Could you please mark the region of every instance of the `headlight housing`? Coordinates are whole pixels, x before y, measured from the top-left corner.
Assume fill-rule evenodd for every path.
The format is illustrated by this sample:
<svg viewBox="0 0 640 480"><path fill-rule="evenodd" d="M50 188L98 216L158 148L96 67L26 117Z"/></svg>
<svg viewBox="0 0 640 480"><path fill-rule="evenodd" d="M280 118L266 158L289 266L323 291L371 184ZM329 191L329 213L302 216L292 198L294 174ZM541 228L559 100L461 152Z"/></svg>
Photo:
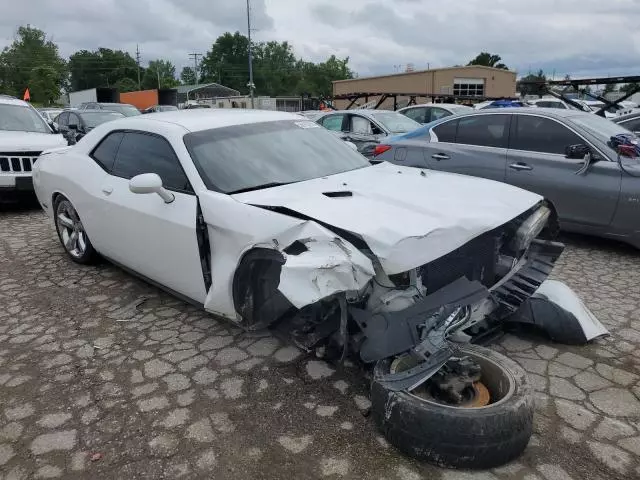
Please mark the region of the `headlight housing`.
<svg viewBox="0 0 640 480"><path fill-rule="evenodd" d="M516 253L526 249L535 238L539 235L546 225L549 219L551 212L549 208L545 206L541 206L525 220L516 232L510 243L510 246Z"/></svg>

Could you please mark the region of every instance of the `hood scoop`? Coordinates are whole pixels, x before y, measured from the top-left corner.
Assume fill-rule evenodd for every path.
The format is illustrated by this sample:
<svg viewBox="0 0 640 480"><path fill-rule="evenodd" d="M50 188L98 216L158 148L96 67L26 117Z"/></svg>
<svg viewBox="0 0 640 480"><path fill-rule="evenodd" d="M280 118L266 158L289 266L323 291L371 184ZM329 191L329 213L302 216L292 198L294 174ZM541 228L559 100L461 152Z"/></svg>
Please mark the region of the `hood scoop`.
<svg viewBox="0 0 640 480"><path fill-rule="evenodd" d="M351 191L334 191L332 192L323 192L323 196L324 195L330 198L334 198L351 197L354 195Z"/></svg>

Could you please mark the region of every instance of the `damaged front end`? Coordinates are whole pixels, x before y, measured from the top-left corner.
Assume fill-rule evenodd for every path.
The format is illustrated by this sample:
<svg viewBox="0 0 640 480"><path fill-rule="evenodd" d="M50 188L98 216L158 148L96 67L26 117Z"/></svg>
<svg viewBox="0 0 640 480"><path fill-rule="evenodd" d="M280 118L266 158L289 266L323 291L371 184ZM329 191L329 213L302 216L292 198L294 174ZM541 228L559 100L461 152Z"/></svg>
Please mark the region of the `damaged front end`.
<svg viewBox="0 0 640 480"><path fill-rule="evenodd" d="M491 337L507 321L533 323L551 332L552 338L563 341L563 330L587 341L607 332L582 303L576 308L576 298L567 287L559 294L557 285L546 281L564 248L562 244L540 238L542 231L554 221L552 210L541 203L506 224L482 234L444 256L405 272L388 274L384 269L381 261L358 236L307 220L303 225L280 236L269 247L252 249L243 256L233 281L233 296L236 309L248 329L272 325L292 338L298 346L309 351L320 348L342 359L349 353L356 353L365 364L400 355L412 356L411 367L376 380L391 391L412 390L431 377L455 356L459 343L480 343ZM549 312L548 302L554 302L554 323L539 318ZM578 329L583 329L583 336L575 335Z"/></svg>

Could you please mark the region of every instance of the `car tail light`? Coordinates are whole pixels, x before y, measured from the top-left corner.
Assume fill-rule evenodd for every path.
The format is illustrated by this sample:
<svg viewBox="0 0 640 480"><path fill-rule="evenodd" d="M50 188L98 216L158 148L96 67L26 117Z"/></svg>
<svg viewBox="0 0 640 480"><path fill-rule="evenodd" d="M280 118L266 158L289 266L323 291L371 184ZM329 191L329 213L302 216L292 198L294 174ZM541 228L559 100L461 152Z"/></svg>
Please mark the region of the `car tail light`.
<svg viewBox="0 0 640 480"><path fill-rule="evenodd" d="M375 148L374 152L374 156L377 156L391 149L393 147L389 145L377 145Z"/></svg>

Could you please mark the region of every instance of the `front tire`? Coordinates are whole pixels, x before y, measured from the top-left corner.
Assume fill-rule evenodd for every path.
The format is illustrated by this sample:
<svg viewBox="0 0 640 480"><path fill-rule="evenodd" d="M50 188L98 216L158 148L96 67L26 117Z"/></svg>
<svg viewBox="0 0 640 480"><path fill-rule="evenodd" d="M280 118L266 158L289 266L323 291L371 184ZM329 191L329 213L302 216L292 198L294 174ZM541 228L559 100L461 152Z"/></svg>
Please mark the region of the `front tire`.
<svg viewBox="0 0 640 480"><path fill-rule="evenodd" d="M73 261L80 264L88 264L92 263L96 260L97 255L85 230L81 220L77 212L69 200L62 196L58 196L54 203L54 221L59 240L66 252Z"/></svg>
<svg viewBox="0 0 640 480"><path fill-rule="evenodd" d="M378 362L375 367L371 394L373 419L392 445L410 456L441 466L453 468L476 469L492 468L507 463L520 455L526 447L532 433L534 408L532 393L525 371L513 361L498 353L483 347L472 345L465 345L460 348L461 352L480 365L482 374L481 381L487 388L491 396L491 402L486 406L465 408L447 405L420 396L416 393L407 391L393 392L383 387L375 378L390 373L393 359L385 359Z"/></svg>

